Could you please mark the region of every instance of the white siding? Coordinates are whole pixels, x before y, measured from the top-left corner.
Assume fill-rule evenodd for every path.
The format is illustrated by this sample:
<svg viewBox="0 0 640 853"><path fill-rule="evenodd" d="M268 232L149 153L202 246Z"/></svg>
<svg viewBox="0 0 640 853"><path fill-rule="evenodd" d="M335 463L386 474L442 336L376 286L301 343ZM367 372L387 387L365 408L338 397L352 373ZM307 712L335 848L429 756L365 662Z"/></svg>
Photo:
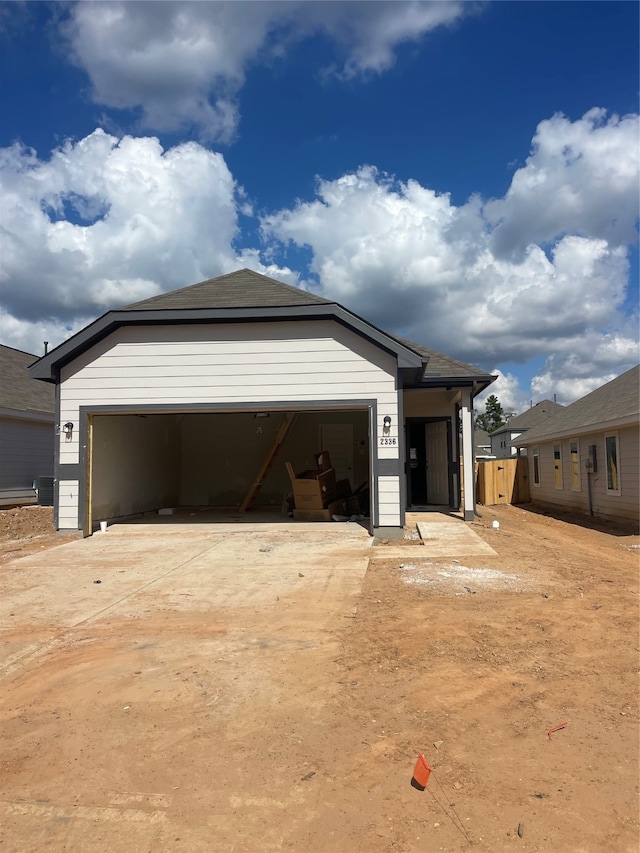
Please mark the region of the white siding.
<svg viewBox="0 0 640 853"><path fill-rule="evenodd" d="M230 409L244 405L274 402L378 398L381 433L383 415L390 414L396 436L398 424L394 358L334 322L306 322L122 328L62 370L61 403L61 421L77 422L79 405L129 405L135 409L159 403L180 407L192 404L228 404ZM69 462L77 461L77 433L71 442L61 441L61 451Z"/></svg>
<svg viewBox="0 0 640 853"><path fill-rule="evenodd" d="M379 477L378 484L379 516L379 522L381 527L388 526L399 526L400 522L400 513L398 501L398 497L400 486L400 481L398 477Z"/></svg>
<svg viewBox="0 0 640 853"><path fill-rule="evenodd" d="M299 321L177 326L122 327L63 369L60 393L60 422L72 421L74 428L71 440L60 437L60 464L71 464L79 462L79 407L113 405L131 407L132 412L160 404L182 409L220 405L232 410L250 406L293 402L377 400L378 407L378 446L375 451L379 459L398 459L399 430L395 358L349 330L332 321ZM395 498L386 497L385 517L394 518L393 524L399 524L399 481L395 477ZM395 439L395 444L381 446L384 416L391 417L391 430L383 436Z"/></svg>
<svg viewBox="0 0 640 853"><path fill-rule="evenodd" d="M78 529L78 508L79 484L77 480L61 480L58 484L58 527L61 529Z"/></svg>

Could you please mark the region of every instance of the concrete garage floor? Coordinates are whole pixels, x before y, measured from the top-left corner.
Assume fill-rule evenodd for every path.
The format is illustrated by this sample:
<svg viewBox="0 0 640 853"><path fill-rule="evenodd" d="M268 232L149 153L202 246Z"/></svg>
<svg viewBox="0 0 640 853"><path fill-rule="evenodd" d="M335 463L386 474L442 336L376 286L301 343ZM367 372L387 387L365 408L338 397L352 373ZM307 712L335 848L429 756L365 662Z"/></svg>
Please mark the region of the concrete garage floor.
<svg viewBox="0 0 640 853"><path fill-rule="evenodd" d="M280 819L284 810L309 809L307 775L314 772L315 738L327 738L318 719L336 689L330 675L339 647L339 631L352 616L367 566L372 539L356 524L254 530L243 528L124 526L14 562L4 569L0 594L3 772L0 812L3 851L200 851L280 850L287 830ZM284 725L288 733L286 753L274 757L269 734Z"/></svg>

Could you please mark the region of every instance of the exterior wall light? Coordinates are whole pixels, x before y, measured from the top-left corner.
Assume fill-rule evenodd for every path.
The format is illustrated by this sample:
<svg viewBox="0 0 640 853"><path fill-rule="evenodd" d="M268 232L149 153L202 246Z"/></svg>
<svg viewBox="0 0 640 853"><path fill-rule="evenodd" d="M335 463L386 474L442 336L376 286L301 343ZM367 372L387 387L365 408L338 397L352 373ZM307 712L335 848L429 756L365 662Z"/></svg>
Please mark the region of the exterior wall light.
<svg viewBox="0 0 640 853"><path fill-rule="evenodd" d="M67 440L71 440L73 432L73 426L74 426L72 422L66 422L63 427L64 435Z"/></svg>
<svg viewBox="0 0 640 853"><path fill-rule="evenodd" d="M391 417L389 416L385 416L383 420L383 430L385 433L390 431L391 423Z"/></svg>

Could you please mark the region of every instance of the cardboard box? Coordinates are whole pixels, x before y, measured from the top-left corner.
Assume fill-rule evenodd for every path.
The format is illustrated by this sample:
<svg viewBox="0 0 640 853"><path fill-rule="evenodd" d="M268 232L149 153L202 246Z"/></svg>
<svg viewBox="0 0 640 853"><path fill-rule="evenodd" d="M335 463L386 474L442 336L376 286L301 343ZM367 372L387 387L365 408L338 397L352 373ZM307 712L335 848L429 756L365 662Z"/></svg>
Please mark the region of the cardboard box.
<svg viewBox="0 0 640 853"><path fill-rule="evenodd" d="M295 509L293 514L295 519L309 521L328 521L332 520L334 515L348 518L355 514L360 514L360 510L357 498L341 498L331 502L325 509Z"/></svg>
<svg viewBox="0 0 640 853"><path fill-rule="evenodd" d="M320 510L326 508L336 497L336 485L334 468L326 471L306 471L296 476L292 464L286 461L285 465L290 478L295 508L299 510Z"/></svg>
<svg viewBox="0 0 640 853"><path fill-rule="evenodd" d="M307 510L294 509L293 515L296 520L313 522L324 521L331 521L331 514L329 509Z"/></svg>

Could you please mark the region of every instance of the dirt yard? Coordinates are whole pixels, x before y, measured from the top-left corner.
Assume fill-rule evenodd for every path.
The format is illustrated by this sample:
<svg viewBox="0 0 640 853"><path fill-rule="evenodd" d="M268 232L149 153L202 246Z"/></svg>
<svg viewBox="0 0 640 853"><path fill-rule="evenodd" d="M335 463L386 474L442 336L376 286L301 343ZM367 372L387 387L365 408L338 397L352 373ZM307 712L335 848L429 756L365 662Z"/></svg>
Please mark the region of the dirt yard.
<svg viewBox="0 0 640 853"><path fill-rule="evenodd" d="M586 526L583 519L554 518L519 507L482 508L483 519L471 527L497 552L497 556L426 559L419 541L375 546L355 610L338 621L322 665L305 670L303 638L295 648L265 644L262 652L278 660L281 690L305 685L297 711L283 713L279 695L243 681L242 657L225 688L237 691L235 707L224 722L212 718L215 700L194 704L205 679L200 662L175 660L169 650L146 671L139 663L144 638L159 627L171 638L186 631L205 642L229 629L233 612L178 623L151 612L110 634L109 624L81 629L63 657L65 668L5 679L0 707L2 736L1 795L9 820L0 831L0 852L132 853L290 850L314 853L460 851L543 853L637 853L639 848L638 793L639 538L632 531L606 524ZM45 509L31 508L0 513L0 562L60 543ZM122 681L131 704L102 695L99 675L106 667ZM422 752L433 770L424 793L410 786L414 763ZM86 839L62 844L66 824L85 816ZM26 814L43 825L40 834L19 829ZM109 821L122 821L119 842L102 830ZM312 595L300 593L295 607L313 606ZM116 792L105 805L104 791Z"/></svg>

